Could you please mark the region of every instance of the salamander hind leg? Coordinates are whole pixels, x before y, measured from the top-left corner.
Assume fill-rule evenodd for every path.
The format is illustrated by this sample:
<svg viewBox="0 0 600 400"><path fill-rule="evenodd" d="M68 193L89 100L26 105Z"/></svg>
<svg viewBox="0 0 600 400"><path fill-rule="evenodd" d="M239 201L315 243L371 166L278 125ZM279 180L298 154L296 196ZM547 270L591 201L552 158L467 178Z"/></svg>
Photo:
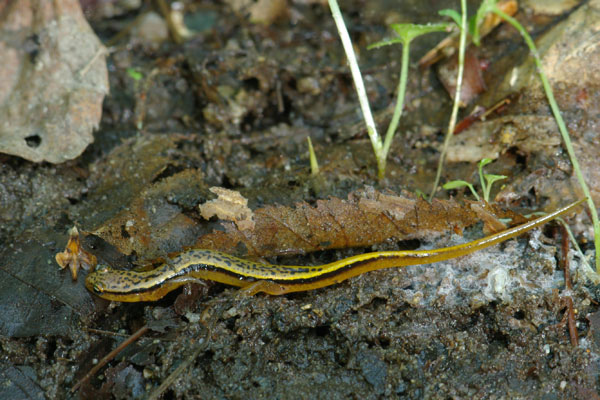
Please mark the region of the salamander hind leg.
<svg viewBox="0 0 600 400"><path fill-rule="evenodd" d="M291 291L285 286L269 280L259 280L241 288L238 292L238 295L247 296L252 296L256 294L261 292L272 295L282 295Z"/></svg>

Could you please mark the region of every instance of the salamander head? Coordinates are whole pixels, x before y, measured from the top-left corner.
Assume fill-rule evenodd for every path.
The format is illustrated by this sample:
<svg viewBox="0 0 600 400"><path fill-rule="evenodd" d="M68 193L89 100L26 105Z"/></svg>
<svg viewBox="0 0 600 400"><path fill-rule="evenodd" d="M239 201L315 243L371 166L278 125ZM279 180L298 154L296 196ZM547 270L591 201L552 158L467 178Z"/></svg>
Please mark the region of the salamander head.
<svg viewBox="0 0 600 400"><path fill-rule="evenodd" d="M101 296L105 291L109 290L109 286L111 275L114 275L112 269L108 266L104 264L98 264L94 272L89 274L86 278L85 283L87 289L91 292L97 295Z"/></svg>

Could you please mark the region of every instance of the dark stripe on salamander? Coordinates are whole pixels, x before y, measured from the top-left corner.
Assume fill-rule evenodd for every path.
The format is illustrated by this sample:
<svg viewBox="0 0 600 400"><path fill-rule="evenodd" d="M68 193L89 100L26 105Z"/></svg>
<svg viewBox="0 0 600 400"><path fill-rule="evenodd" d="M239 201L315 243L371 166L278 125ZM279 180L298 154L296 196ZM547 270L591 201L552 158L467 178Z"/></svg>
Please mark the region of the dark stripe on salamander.
<svg viewBox="0 0 600 400"><path fill-rule="evenodd" d="M323 273L319 275L310 278L302 279L285 280L281 279L273 279L270 281L284 285L293 285L308 284L314 282L323 280L327 280L328 278L337 276L346 272L370 263L390 258L395 258L395 256L380 256L378 257L372 258L355 262L327 273Z"/></svg>
<svg viewBox="0 0 600 400"><path fill-rule="evenodd" d="M222 268L204 264L202 265L202 269L213 271L228 275L235 278L240 278L251 283L260 280L265 280L284 285L297 285L310 283L327 279L359 267L376 261L390 258L394 258L397 256L380 256L378 257L372 258L355 262L330 272L321 274L313 277L304 279L298 278L294 278L289 280L283 279L271 279L267 278L259 279L230 271ZM277 266L281 268L281 265Z"/></svg>
<svg viewBox="0 0 600 400"><path fill-rule="evenodd" d="M330 272L321 274L317 276L305 279L295 278L290 280L280 279L258 279L254 277L241 274L219 267L210 264L198 263L192 263L187 266L163 281L159 285L165 284L169 281L199 270L203 270L220 273L224 275L228 275L237 279L243 280L249 283L255 282L258 280L266 280L285 285L295 285L306 284L327 279L346 272L364 265L370 263L389 258L395 258L395 256L379 256L379 257L358 261ZM139 294L156 290L156 285L151 287L135 289L122 292L106 290L102 293L119 295L130 294Z"/></svg>
<svg viewBox="0 0 600 400"><path fill-rule="evenodd" d="M323 273L313 277L304 279L300 278L284 279L257 278L227 270L222 268L207 264L191 264L185 268L186 272L190 272L190 269L197 270L202 269L222 273L220 274L228 275L237 279L241 279L250 283L260 280L266 280L284 285L297 285L310 283L327 279L344 273L353 269L358 268L364 265L378 261L392 258L397 258L397 256L380 256L371 258L355 262L327 273ZM416 259L422 258L422 256L414 255ZM277 265L277 267L286 267L282 265Z"/></svg>
<svg viewBox="0 0 600 400"><path fill-rule="evenodd" d="M183 268L167 278L156 285L143 288L140 288L124 291L104 290L101 292L107 294L120 295L139 294L153 291L162 285L174 279L178 278L196 270L202 269L209 270L221 270L215 268L211 265L203 264L190 264ZM162 273L154 273L141 278L141 280L145 280L155 278L164 274Z"/></svg>

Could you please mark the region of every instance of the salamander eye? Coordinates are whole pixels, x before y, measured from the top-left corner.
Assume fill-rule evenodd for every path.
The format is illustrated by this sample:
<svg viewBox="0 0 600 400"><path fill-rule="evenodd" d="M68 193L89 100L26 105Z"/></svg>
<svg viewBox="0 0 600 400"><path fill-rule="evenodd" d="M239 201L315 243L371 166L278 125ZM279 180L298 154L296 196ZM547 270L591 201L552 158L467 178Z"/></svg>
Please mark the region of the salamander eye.
<svg viewBox="0 0 600 400"><path fill-rule="evenodd" d="M106 272L111 268L108 265L104 264L98 264L95 269L95 273L96 272L104 273Z"/></svg>

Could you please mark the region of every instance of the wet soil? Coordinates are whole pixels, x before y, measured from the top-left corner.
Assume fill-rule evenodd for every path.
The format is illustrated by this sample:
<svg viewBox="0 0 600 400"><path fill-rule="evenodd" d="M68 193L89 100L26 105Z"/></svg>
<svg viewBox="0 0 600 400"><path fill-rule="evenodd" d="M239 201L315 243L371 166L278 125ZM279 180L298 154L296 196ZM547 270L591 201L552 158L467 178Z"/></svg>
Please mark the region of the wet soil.
<svg viewBox="0 0 600 400"><path fill-rule="evenodd" d="M145 398L183 366L162 396L166 399L197 398L340 398L541 398L545 399L598 398L599 315L597 287L580 276L581 257L573 250L568 251L570 279L563 272L559 229L554 225L470 256L429 265L371 272L331 287L283 296L240 296L234 288L211 283L182 288L153 303L110 303L87 292L83 272L76 283L53 259L64 248L72 225L89 234L87 250L126 269L180 250L225 227L218 219L204 220L197 206L216 197L209 189L215 185L240 192L250 208L315 206L327 198L346 200L357 193L375 191L414 199L417 192L429 193L452 103L433 69L419 70L415 62L445 35L431 35L414 42L405 113L391 151L385 179L379 181L370 142L360 122L360 113L346 62L326 4L290 1L288 12L267 25L249 23L245 16L220 3L184 2L187 25L198 32L181 45L167 39L159 43L135 33L116 42L107 58L111 91L104 104L101 125L92 144L79 158L58 165L30 163L13 156L0 155L0 346L2 350L0 398ZM533 83L513 93L510 107L457 139L442 180L478 181L476 158L495 158L487 171L508 176L506 185L492 192L501 205L521 211L552 210L579 197L571 168L540 90ZM384 25L401 21L422 23L439 20L436 10L453 6L451 2L423 8L422 2L389 3L352 1L341 5L365 75L369 98L384 132L390 117L400 65L400 47L367 52L366 46L391 34ZM272 262L316 264L367 251L451 246L484 235L482 224L466 224L464 228L410 235L411 241L391 239L354 249L334 248L308 254L300 247L253 249ZM560 86L556 94L572 132L594 195L599 186L596 182L598 134L595 90L572 83ZM527 61L527 52L515 30L501 25L477 52L492 65L484 74L488 91L479 100L489 107L497 101L509 71ZM147 8L109 16L87 12L94 29L105 43ZM527 8L516 16L539 38L577 11L572 9L558 16L527 13ZM106 354L144 325L150 329L72 394L71 388ZM592 254L590 224L584 212L569 221L586 254ZM311 176L306 137L311 136L321 169L318 176ZM471 199L469 192L460 190L437 195L461 202ZM566 320L571 307L579 343L575 345ZM242 256L252 253L234 243L233 251ZM573 280L573 289L565 290L566 280ZM293 222L278 221L294 231ZM465 117L475 104L461 111Z"/></svg>

